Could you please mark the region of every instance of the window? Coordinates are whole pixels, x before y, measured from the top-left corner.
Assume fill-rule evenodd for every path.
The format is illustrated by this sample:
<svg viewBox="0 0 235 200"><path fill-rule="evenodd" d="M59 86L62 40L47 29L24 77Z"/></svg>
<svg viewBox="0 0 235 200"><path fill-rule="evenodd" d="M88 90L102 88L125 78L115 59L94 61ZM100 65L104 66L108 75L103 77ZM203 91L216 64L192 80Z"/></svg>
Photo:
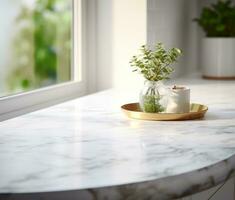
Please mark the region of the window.
<svg viewBox="0 0 235 200"><path fill-rule="evenodd" d="M85 90L84 79L84 71L82 68L82 56L81 52L82 44L82 1L76 0L2 0L0 8L0 103L0 121L1 115L31 107L44 103L70 98L84 94Z"/></svg>

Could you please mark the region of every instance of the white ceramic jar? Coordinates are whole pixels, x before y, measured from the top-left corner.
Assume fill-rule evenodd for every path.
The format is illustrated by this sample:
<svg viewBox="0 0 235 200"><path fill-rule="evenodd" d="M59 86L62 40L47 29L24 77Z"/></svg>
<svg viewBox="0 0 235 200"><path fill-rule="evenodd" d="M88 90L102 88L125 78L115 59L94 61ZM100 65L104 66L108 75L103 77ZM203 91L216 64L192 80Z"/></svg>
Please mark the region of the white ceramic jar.
<svg viewBox="0 0 235 200"><path fill-rule="evenodd" d="M168 98L168 102L166 110L166 113L186 113L190 112L190 89L184 86L175 86L172 88L170 88L170 94Z"/></svg>

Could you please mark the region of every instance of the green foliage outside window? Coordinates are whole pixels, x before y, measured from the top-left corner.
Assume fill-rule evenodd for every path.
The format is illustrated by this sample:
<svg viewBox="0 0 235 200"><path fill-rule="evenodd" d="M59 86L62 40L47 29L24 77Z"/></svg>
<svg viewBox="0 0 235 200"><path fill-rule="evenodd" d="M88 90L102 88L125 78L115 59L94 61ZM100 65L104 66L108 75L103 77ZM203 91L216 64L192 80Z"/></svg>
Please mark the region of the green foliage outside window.
<svg viewBox="0 0 235 200"><path fill-rule="evenodd" d="M24 90L37 88L61 82L70 80L71 52L71 30L72 16L71 1L66 0L36 0L33 7L27 6L23 6L19 15L16 20L16 35L13 43L15 64L14 65L14 70L10 72L8 79L9 87L12 91L24 89Z"/></svg>

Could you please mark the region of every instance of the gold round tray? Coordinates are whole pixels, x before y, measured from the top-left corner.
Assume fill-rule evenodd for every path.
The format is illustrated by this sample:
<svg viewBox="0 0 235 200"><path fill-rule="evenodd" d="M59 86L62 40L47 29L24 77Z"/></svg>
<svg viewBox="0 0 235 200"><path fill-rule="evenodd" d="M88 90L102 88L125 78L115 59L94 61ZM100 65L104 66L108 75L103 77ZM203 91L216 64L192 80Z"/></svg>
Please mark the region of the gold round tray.
<svg viewBox="0 0 235 200"><path fill-rule="evenodd" d="M204 105L193 103L190 106L190 112L188 113L146 113L141 111L139 105L139 103L129 103L131 104L126 104L122 106L121 107L123 111L128 117L136 119L146 120L165 121L169 121L186 120L190 120L203 118L208 109L208 107Z"/></svg>

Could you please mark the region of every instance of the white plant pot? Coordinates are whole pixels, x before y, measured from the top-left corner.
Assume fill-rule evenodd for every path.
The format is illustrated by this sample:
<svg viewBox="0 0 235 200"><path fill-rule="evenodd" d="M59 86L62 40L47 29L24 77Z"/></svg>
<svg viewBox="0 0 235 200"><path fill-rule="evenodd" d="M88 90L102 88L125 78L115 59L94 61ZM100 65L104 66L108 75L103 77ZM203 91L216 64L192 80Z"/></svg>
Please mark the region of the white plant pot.
<svg viewBox="0 0 235 200"><path fill-rule="evenodd" d="M203 76L206 78L231 79L235 79L235 38L204 38L202 44L202 60Z"/></svg>

